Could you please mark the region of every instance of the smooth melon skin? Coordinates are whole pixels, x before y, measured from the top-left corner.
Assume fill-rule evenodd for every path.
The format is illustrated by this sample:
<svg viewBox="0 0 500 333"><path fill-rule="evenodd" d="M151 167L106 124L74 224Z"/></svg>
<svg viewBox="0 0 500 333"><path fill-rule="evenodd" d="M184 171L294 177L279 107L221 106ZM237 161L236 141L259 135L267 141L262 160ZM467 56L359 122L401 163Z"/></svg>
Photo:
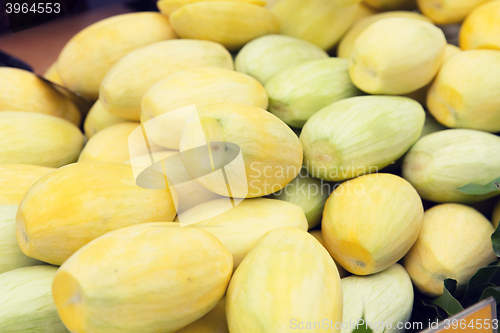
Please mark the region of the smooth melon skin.
<svg viewBox="0 0 500 333"><path fill-rule="evenodd" d="M474 49L491 49L500 51L500 1L496 0L497 1L491 1L479 6L468 15L461 27L459 38L460 47L465 50Z"/></svg>
<svg viewBox="0 0 500 333"><path fill-rule="evenodd" d="M495 135L477 130L457 129L453 129L435 132L419 139L404 157L403 163L402 174L415 188L423 199L439 203L453 202L469 204L479 202L498 195L499 191L493 191L489 193L477 194L465 193L459 189L470 184L481 186L490 184L500 177L500 138Z"/></svg>
<svg viewBox="0 0 500 333"><path fill-rule="evenodd" d="M70 39L61 52L57 61L57 70L66 87L85 96L90 99L97 100L99 93L99 87L106 74L118 60L134 50L153 43L176 38L167 18L156 12L143 12L118 15L97 22L85 28Z"/></svg>
<svg viewBox="0 0 500 333"><path fill-rule="evenodd" d="M342 38L338 46L338 57L343 58L349 59L350 56L354 47L355 42L358 36L368 27L372 24L378 21L388 18L395 17L399 17L415 19L425 21L432 23L430 19L423 15L414 12L402 11L391 11L383 13L376 13L366 18L360 20L351 26L351 27Z"/></svg>
<svg viewBox="0 0 500 333"><path fill-rule="evenodd" d="M198 320L176 332L177 333L229 333L227 322L225 309L226 305L226 299L224 298L218 303L214 309Z"/></svg>
<svg viewBox="0 0 500 333"><path fill-rule="evenodd" d="M126 122L113 125L99 132L88 141L81 153L77 162L96 161L122 163L130 159L129 137L133 131L140 127L140 124L135 122Z"/></svg>
<svg viewBox="0 0 500 333"><path fill-rule="evenodd" d="M188 175L185 169L182 165L179 152L175 151L158 151L145 155L135 156L130 160L123 163L128 164L132 166L134 172L134 176L137 177L146 169L152 167L152 164L162 161L162 164L157 164L152 168L165 168L168 180L175 184L175 192L178 199L176 203L177 214L179 215L192 208L206 202L221 198L222 197L210 191Z"/></svg>
<svg viewBox="0 0 500 333"><path fill-rule="evenodd" d="M457 54L449 59L442 67L432 85L427 96L427 104L430 112L440 123L451 128L466 128L495 133L500 132L500 95L496 92L500 91L500 51L492 50L467 50Z"/></svg>
<svg viewBox="0 0 500 333"><path fill-rule="evenodd" d="M265 35L278 33L279 27L279 21L277 17L268 10L259 5L241 1L213 1L207 2L203 1L201 2L194 2L181 7L170 14L169 19L174 30L181 38L205 40L213 41L221 44L229 50L234 51L239 49L247 43L254 39Z"/></svg>
<svg viewBox="0 0 500 333"><path fill-rule="evenodd" d="M337 101L355 96L364 94L354 86L349 76L348 69L348 63L347 59L332 58L327 59L312 60L296 66L284 70L272 77L265 87L269 97L270 104L268 110L277 116L290 126L298 128L302 128L306 121L317 112L327 106Z"/></svg>
<svg viewBox="0 0 500 333"><path fill-rule="evenodd" d="M326 247L335 260L347 270L355 275L367 275L377 273L386 269L401 259L410 249L417 239L423 222L423 207L421 199L415 189L403 178L390 174L379 173L362 176L343 183L332 193L325 206L322 225L322 233Z"/></svg>
<svg viewBox="0 0 500 333"><path fill-rule="evenodd" d="M111 114L103 107L101 101L97 100L92 107L89 112L85 120L84 125L84 132L88 139L89 139L98 132L106 128L119 123L127 122L128 120Z"/></svg>
<svg viewBox="0 0 500 333"><path fill-rule="evenodd" d="M181 136L180 149L182 160L189 174L209 190L223 196L230 196L234 198L252 198L264 196L275 192L281 189L297 176L301 169L303 154L302 146L297 136L287 125L274 115L263 109L250 105L234 103L217 103L199 108L197 113L190 116ZM206 146L210 143L210 149L197 150L194 148ZM227 183L223 177L221 169L223 166L227 176Z"/></svg>
<svg viewBox="0 0 500 333"><path fill-rule="evenodd" d="M64 119L78 126L80 125L82 118L78 109L72 102L33 73L25 70L7 67L0 67L0 111L12 111L31 112L49 115Z"/></svg>
<svg viewBox="0 0 500 333"><path fill-rule="evenodd" d="M270 231L282 227L294 227L306 231L308 226L304 213L300 207L292 203L266 198L245 199L233 207L228 197L203 203L179 215L177 219L182 226L191 225L209 232L219 239L226 248L232 253L234 260L234 267L236 268L261 237Z"/></svg>
<svg viewBox="0 0 500 333"><path fill-rule="evenodd" d="M319 243L325 247L326 250L325 243L322 234L321 230L312 230L314 231L309 231L309 232ZM346 277L350 275L350 273L348 272L334 260L337 268L339 272L340 277L342 278Z"/></svg>
<svg viewBox="0 0 500 333"><path fill-rule="evenodd" d="M173 12L178 9L188 4L197 2L210 1L214 0L159 0L157 2L157 6L161 13L168 16ZM241 2L253 4L257 5L262 6L266 5L267 0L223 0L226 1Z"/></svg>
<svg viewBox="0 0 500 333"><path fill-rule="evenodd" d="M243 47L236 57L235 62L235 67L236 71L247 74L255 78L264 85L275 75L281 71L298 65L309 60L326 59L329 57L327 53L319 47L309 42L297 38L286 36L273 34L258 38L250 42Z"/></svg>
<svg viewBox="0 0 500 333"><path fill-rule="evenodd" d="M306 1L300 0L281 0L277 1L268 1L267 8L279 18L280 24L280 28L279 33L307 41L316 45L327 51L335 46L339 40L346 31L353 23L357 15L361 0L310 0Z"/></svg>
<svg viewBox="0 0 500 333"><path fill-rule="evenodd" d="M30 266L44 264L37 260L28 257L21 251L16 238L16 215L18 207L17 205L0 205L0 274L20 268Z"/></svg>
<svg viewBox="0 0 500 333"><path fill-rule="evenodd" d="M187 120L192 112L180 113L179 109L193 105L197 108L212 104L225 102L240 103L256 106L263 109L268 109L268 96L263 86L253 77L229 69L213 67L194 67L177 72L157 82L148 89L141 100L141 120L149 141L167 148L178 150L181 134Z"/></svg>
<svg viewBox="0 0 500 333"><path fill-rule="evenodd" d="M5 333L37 332L42 333L68 333L68 331L58 316L51 294L51 285L54 277L57 271L57 267L45 265L21 268L0 274L0 332Z"/></svg>
<svg viewBox="0 0 500 333"><path fill-rule="evenodd" d="M425 86L417 90L407 94L403 95L404 96L413 99L418 102L423 106L427 108L427 97L430 89L434 81ZM446 44L445 58L443 64L443 65L450 59L454 56L462 52L460 48L452 44ZM425 120L427 121L428 116Z"/></svg>
<svg viewBox="0 0 500 333"><path fill-rule="evenodd" d="M414 19L399 17L392 17L381 20L370 25L357 37L349 59L349 73L354 84L360 89L367 93L374 95L400 95L409 93L421 88L430 83L438 72L444 61L447 43L443 31L429 22Z"/></svg>
<svg viewBox="0 0 500 333"><path fill-rule="evenodd" d="M232 278L228 289L226 311L229 329L230 333L280 333L291 332L293 321L302 322L320 322L326 318L333 323L326 330L317 327L307 331L314 332L340 332L334 325L342 321L342 289L340 277L334 262L322 245L312 236L305 231L289 227L283 227L269 232L259 240L237 269Z"/></svg>
<svg viewBox="0 0 500 333"><path fill-rule="evenodd" d="M176 223L159 222L136 225L111 232L91 242L77 252L61 266L54 279L52 286L53 298L60 317L70 331L76 333L108 333L139 332L144 333L173 332L201 318L215 307L223 297L232 273L232 257L228 250L213 236L207 232L196 228L182 228Z"/></svg>
<svg viewBox="0 0 500 333"><path fill-rule="evenodd" d="M65 120L48 115L26 112L2 111L0 114L0 165L5 164L29 164L57 168L76 161L83 146L83 135L75 125Z"/></svg>
<svg viewBox="0 0 500 333"><path fill-rule="evenodd" d="M425 15L431 19L437 24L444 25L458 23L462 22L473 9L484 3L491 1L492 0L417 0L419 10Z"/></svg>
<svg viewBox="0 0 500 333"><path fill-rule="evenodd" d="M355 25L356 23L365 18L376 14L379 12L369 7L362 2L360 4L358 9L353 23L351 26L351 27Z"/></svg>
<svg viewBox="0 0 500 333"><path fill-rule="evenodd" d="M43 76L44 76L44 78L59 85L64 86L64 83L63 83L57 70L57 64L55 61L46 71Z"/></svg>
<svg viewBox="0 0 500 333"><path fill-rule="evenodd" d="M443 294L443 281L448 278L456 280L458 291L464 291L470 278L476 273L479 268L486 266L497 259L491 245L491 236L494 231L492 224L481 213L470 207L459 204L442 204L425 211L423 227L415 244L403 260L403 264L410 276L416 288L421 292L431 297L437 297Z"/></svg>
<svg viewBox="0 0 500 333"><path fill-rule="evenodd" d="M322 215L325 203L331 193L331 189L329 184L313 177L306 173L305 175L301 172L297 177L288 184L281 190L271 195L272 198L295 204L302 208L308 221L308 229L312 229L321 224Z"/></svg>
<svg viewBox="0 0 500 333"><path fill-rule="evenodd" d="M141 99L151 86L177 72L188 68L199 67L213 67L233 70L234 64L230 53L222 45L210 41L181 39L183 40L170 40L152 44L138 49L128 54L117 62L109 71L102 81L99 92L99 99L106 110L113 115L135 121L139 121L141 113Z"/></svg>
<svg viewBox="0 0 500 333"><path fill-rule="evenodd" d="M412 145L418 140L425 122L425 112L421 105L415 101L408 98L395 96L359 96L338 101L324 108L316 113L307 121L299 137L304 149L304 165L313 177L329 181L340 181L356 177L364 174L377 172L395 161L405 154Z"/></svg>
<svg viewBox="0 0 500 333"><path fill-rule="evenodd" d="M152 172L148 175L152 190L137 186L131 167L123 164L103 162L79 162L59 169L47 175L30 188L21 202L16 220L18 242L23 252L30 257L59 266L80 248L92 240L113 230L136 224L157 221L172 221L176 214L174 200L163 174ZM156 189L161 185L164 189Z"/></svg>
<svg viewBox="0 0 500 333"><path fill-rule="evenodd" d="M4 164L0 166L0 205L19 205L23 197L28 190L34 183L47 174L55 170L55 168L51 168L33 165L21 164Z"/></svg>

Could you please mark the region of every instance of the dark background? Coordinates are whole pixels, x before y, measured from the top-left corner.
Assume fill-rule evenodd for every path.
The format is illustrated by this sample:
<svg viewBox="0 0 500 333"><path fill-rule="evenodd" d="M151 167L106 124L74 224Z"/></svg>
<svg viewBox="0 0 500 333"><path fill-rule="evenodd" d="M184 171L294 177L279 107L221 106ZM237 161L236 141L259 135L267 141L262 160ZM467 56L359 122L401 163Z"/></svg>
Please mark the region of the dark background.
<svg viewBox="0 0 500 333"><path fill-rule="evenodd" d="M50 21L57 20L61 17L65 16L69 16L110 6L115 5L120 5L128 7L135 11L148 10L156 10L155 0L62 0L65 4L63 7L64 13L57 15L37 14L30 13L26 14L21 13L16 15L16 14L7 15L5 5L6 2L28 3L30 7L34 3L52 2L49 0L44 1L30 0L0 0L0 34L5 34L22 31ZM51 0L54 1L62 1L60 0Z"/></svg>
<svg viewBox="0 0 500 333"><path fill-rule="evenodd" d="M157 11L156 0L78 0L76 7L70 10L65 14L49 22L13 33L6 13L4 4L6 0L0 0L0 51L20 59L31 66L37 74L42 74L54 63L65 44L79 31L96 22L112 16L138 11ZM32 20L21 17L27 25L33 25ZM9 0L22 2L23 0ZM35 0L24 0L29 2ZM39 2L50 2L50 0Z"/></svg>

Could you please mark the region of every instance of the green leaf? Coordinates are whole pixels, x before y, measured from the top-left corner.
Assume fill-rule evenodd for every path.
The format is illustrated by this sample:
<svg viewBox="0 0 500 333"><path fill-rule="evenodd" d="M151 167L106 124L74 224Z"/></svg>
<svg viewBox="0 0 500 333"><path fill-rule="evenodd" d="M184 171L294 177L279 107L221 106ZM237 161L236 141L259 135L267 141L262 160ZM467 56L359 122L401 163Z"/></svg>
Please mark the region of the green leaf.
<svg viewBox="0 0 500 333"><path fill-rule="evenodd" d="M468 299L473 299L473 303L474 302L478 301L474 298L477 298L483 293L484 289L495 286L500 285L500 260L498 260L488 266L479 269L475 274L469 281L464 295L462 299L462 303L465 303Z"/></svg>
<svg viewBox="0 0 500 333"><path fill-rule="evenodd" d="M430 301L427 301L421 300L421 304L427 309L431 311L432 311L432 315L429 314L427 318L429 323L429 321L433 321L431 322L435 321L436 319L440 320L443 320L445 316L441 313L443 311L441 310L436 305L428 303Z"/></svg>
<svg viewBox="0 0 500 333"><path fill-rule="evenodd" d="M500 222L495 231L492 235L491 238L493 250L496 255L500 257Z"/></svg>
<svg viewBox="0 0 500 333"><path fill-rule="evenodd" d="M449 315L454 315L464 310L464 309L458 300L457 300L452 296L452 292L456 290L457 281L452 279L444 279L443 295L431 301L432 304L436 305L445 311Z"/></svg>
<svg viewBox="0 0 500 333"><path fill-rule="evenodd" d="M494 298L497 304L499 304L500 302L500 287L491 287L484 289L484 290L480 298L480 300L482 300L486 299L491 296L492 297Z"/></svg>
<svg viewBox="0 0 500 333"><path fill-rule="evenodd" d="M413 323L412 328L408 329L405 333L419 333L429 327L429 323L437 320L441 320L447 317L447 315L435 305L429 303L429 298L417 290L414 290L414 302L413 306L412 313L410 320ZM421 326L416 326L420 323Z"/></svg>
<svg viewBox="0 0 500 333"><path fill-rule="evenodd" d="M485 195L500 190L500 177L493 181L488 184L484 185L472 184L468 184L464 186L457 189L458 190L463 193L473 195Z"/></svg>

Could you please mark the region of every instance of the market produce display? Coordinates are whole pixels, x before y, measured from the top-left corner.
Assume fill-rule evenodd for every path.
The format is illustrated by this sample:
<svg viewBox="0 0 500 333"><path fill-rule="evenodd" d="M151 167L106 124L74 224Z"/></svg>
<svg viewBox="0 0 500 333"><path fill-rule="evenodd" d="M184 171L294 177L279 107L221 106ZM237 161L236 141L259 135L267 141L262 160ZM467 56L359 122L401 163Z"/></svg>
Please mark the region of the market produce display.
<svg viewBox="0 0 500 333"><path fill-rule="evenodd" d="M306 2L301 0L268 0L266 7L279 18L280 26L279 31L281 34L294 37L308 41L326 50L332 48L338 41L354 21L356 17L360 1L356 0L340 0L336 1L322 0L310 0Z"/></svg>
<svg viewBox="0 0 500 333"><path fill-rule="evenodd" d="M0 293L2 297L0 300L0 307L2 310L2 319L0 322L0 330L3 332L19 332L40 331L58 333L69 332L59 318L51 293L51 287L54 277L57 272L57 267L46 265L40 265L15 269L1 274L0 279Z"/></svg>
<svg viewBox="0 0 500 333"><path fill-rule="evenodd" d="M184 116L176 113L168 113L194 104L199 107L220 103L241 103L255 106L264 109L268 109L268 97L264 88L256 79L250 76L227 69L208 67L196 67L177 72L154 84L141 99L141 122L145 123L151 120L159 125L160 131L148 132L148 139L161 146L171 149L179 149L182 131L188 119L189 113Z"/></svg>
<svg viewBox="0 0 500 333"><path fill-rule="evenodd" d="M76 161L84 145L84 137L80 130L73 124L60 118L43 114L33 113L28 110L24 112L12 111L0 111L0 164L30 164L57 168Z"/></svg>
<svg viewBox="0 0 500 333"><path fill-rule="evenodd" d="M3 79L0 82L0 90L2 93L2 97L0 101L0 111L27 111L55 116L66 120L73 123L78 127L81 121L81 116L76 106L57 92L47 86L44 82L31 72L14 68L0 67L0 75Z"/></svg>
<svg viewBox="0 0 500 333"><path fill-rule="evenodd" d="M18 245L16 235L16 217L18 206L16 205L0 205L0 250L2 254L0 258L0 274L6 272L14 270L19 268L43 264L42 262L27 256L23 253Z"/></svg>
<svg viewBox="0 0 500 333"><path fill-rule="evenodd" d="M264 8L258 5L237 1L202 1L184 5L170 14L169 18L175 32L182 38L201 39L211 40L220 43L229 50L236 50L240 48L248 42L258 37L273 33L277 33L280 25L277 17Z"/></svg>
<svg viewBox="0 0 500 333"><path fill-rule="evenodd" d="M496 133L500 130L500 112L497 106L500 100L500 96L496 93L500 88L500 56L498 51L488 50L469 50L458 54L447 61L442 68L432 85L427 96L427 103L429 110L438 121L450 128L467 128Z"/></svg>
<svg viewBox="0 0 500 333"><path fill-rule="evenodd" d="M84 133L89 140L93 135L102 130L113 125L129 121L129 120L114 115L110 113L103 107L101 101L97 100L89 111L84 123Z"/></svg>
<svg viewBox="0 0 500 333"><path fill-rule="evenodd" d="M446 40L442 31L434 25L423 21L405 18L394 17L381 20L370 25L357 37L349 61L349 72L354 84L366 92L372 94L398 95L405 94L415 91L430 83L443 63L446 49Z"/></svg>
<svg viewBox="0 0 500 333"><path fill-rule="evenodd" d="M422 198L428 200L439 203L451 202L464 203L472 203L481 201L497 195L496 187L492 188L492 182L499 179L500 155L500 138L496 135L474 130L460 129L455 129L435 132L420 139L409 151L404 158L402 174L417 190ZM484 190L474 191L474 187L479 187L485 185ZM467 186L472 187L472 191L467 191Z"/></svg>
<svg viewBox="0 0 500 333"><path fill-rule="evenodd" d="M433 295L439 295L443 294L442 283L442 276L452 278L458 282L457 288L465 288L467 282L479 268L487 265L495 260L496 256L489 241L494 229L489 220L470 207L457 204L441 204L426 211L421 232L415 244L406 256L403 262L415 285L420 291ZM435 257L429 257L426 253L432 253Z"/></svg>
<svg viewBox="0 0 500 333"><path fill-rule="evenodd" d="M55 304L62 321L70 331L119 332L126 330L140 332L175 331L200 318L213 308L224 296L232 271L232 255L212 234L197 228L182 228L178 225L159 222L141 224L109 233L89 244L63 264L54 278L52 289ZM105 260L99 260L103 253L107 253Z"/></svg>
<svg viewBox="0 0 500 333"><path fill-rule="evenodd" d="M260 331L271 332L290 330L290 323L293 327L293 321L306 321L317 322L327 318L335 323L342 321L342 290L340 277L334 261L328 253L314 237L307 233L296 228L285 227L271 231L262 237L242 262L234 274L228 287L226 313L230 332L256 332ZM283 323L287 324L287 328L283 329Z"/></svg>
<svg viewBox="0 0 500 333"><path fill-rule="evenodd" d="M303 145L305 165L312 176L325 180L332 181L345 180L368 173L377 171L393 162L403 155L420 137L425 122L425 112L420 104L406 97L384 96L360 96L339 101L324 108L309 119L306 123L300 135L300 139Z"/></svg>
<svg viewBox="0 0 500 333"><path fill-rule="evenodd" d="M309 61L282 71L273 77L265 86L269 99L269 111L273 113L289 125L300 129L312 115L327 106L339 100L355 96L362 95L362 93L352 82L348 73L348 63L346 59L332 58Z"/></svg>
<svg viewBox="0 0 500 333"><path fill-rule="evenodd" d="M393 265L408 252L417 239L422 225L423 209L421 201L416 191L406 180L391 174L372 174L359 177L344 183L335 190L327 201L323 215L322 232L326 247L332 256L348 271L357 275L365 275L377 273Z"/></svg>
<svg viewBox="0 0 500 333"><path fill-rule="evenodd" d="M34 184L25 195L20 204L17 217L17 238L23 252L30 256L55 265L60 265L85 244L109 231L135 224L158 221L173 221L175 214L174 196L170 192L169 188L154 190L139 187L134 180L131 166L123 164L104 162L78 162L61 168L47 175ZM52 201L53 205L45 204Z"/></svg>
<svg viewBox="0 0 500 333"><path fill-rule="evenodd" d="M158 0L156 12L137 12L110 17L88 26L70 39L43 77L20 68L0 67L0 333L262 333L321 332L415 333L425 330L432 321L445 319L490 296L500 304L500 158L500 0ZM86 109L45 80L79 94L88 104Z"/></svg>
<svg viewBox="0 0 500 333"><path fill-rule="evenodd" d="M323 50L315 45L306 41L291 37L280 35L269 35L255 39L244 46L237 55L235 61L235 69L239 72L244 73L256 78L260 83L265 84L276 74L288 68L293 67L309 60L322 59L328 58L328 54Z"/></svg>
<svg viewBox="0 0 500 333"><path fill-rule="evenodd" d="M144 46L165 40L176 38L167 18L157 13L133 13L120 15L103 20L84 29L72 38L65 46L57 60L57 70L61 79L65 86L76 92L95 100L98 96L101 82L114 64L123 57L132 51Z"/></svg>
<svg viewBox="0 0 500 333"><path fill-rule="evenodd" d="M236 268L261 237L270 231L279 228L288 226L298 228L307 231L308 227L307 221L304 212L300 206L284 201L274 200L265 198L247 199L232 209L228 210L226 200L216 200L207 202L199 205L179 215L179 221L186 225L196 225L196 227L207 231L217 237L233 256L234 266Z"/></svg>
<svg viewBox="0 0 500 333"><path fill-rule="evenodd" d="M230 53L219 44L210 41L192 40L173 40L160 43L155 43L132 52L118 61L109 71L103 79L99 92L99 98L105 109L116 116L136 121L140 120L141 108L141 98L154 83L180 70L192 67L218 67L232 70L234 66Z"/></svg>
<svg viewBox="0 0 500 333"><path fill-rule="evenodd" d="M409 11L388 11L390 12L378 13L366 17L353 24L352 26L346 33L342 38L338 46L338 57L345 58L349 59L357 38L365 29L374 23L380 20L393 17L398 17L407 18L426 21L432 23L432 21L427 17L421 14L415 12Z"/></svg>
<svg viewBox="0 0 500 333"><path fill-rule="evenodd" d="M0 205L18 205L25 194L33 184L45 175L57 169L55 168L45 167L36 165L22 164L0 164Z"/></svg>
<svg viewBox="0 0 500 333"><path fill-rule="evenodd" d="M355 321L364 316L367 321L374 322L387 322L396 323L407 322L410 318L412 310L414 297L412 283L410 277L404 268L398 264L394 264L393 266L379 273L367 276L350 276L342 280L342 285L344 298L343 315L343 320L347 322L350 320ZM385 328L383 326L373 329L373 332L384 332ZM400 329L396 328L391 332L404 332L404 328ZM348 329L342 329L341 332L346 333L351 331Z"/></svg>
<svg viewBox="0 0 500 333"><path fill-rule="evenodd" d="M88 140L78 159L79 162L90 161L103 161L121 163L130 160L128 140L133 131L140 127L140 124L132 122L126 122L124 123L119 123L104 129Z"/></svg>
<svg viewBox="0 0 500 333"><path fill-rule="evenodd" d="M473 10L467 17L460 29L460 47L466 50L469 49L491 49L500 50L500 36L498 33L500 22L498 18L500 11L500 2L496 1L492 1Z"/></svg>

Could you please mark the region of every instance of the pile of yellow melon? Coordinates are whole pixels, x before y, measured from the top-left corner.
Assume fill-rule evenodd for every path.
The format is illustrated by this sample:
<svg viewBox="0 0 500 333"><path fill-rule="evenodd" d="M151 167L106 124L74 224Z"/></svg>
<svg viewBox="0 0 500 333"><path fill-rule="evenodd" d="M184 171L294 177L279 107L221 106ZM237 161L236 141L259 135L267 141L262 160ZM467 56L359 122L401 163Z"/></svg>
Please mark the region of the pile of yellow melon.
<svg viewBox="0 0 500 333"><path fill-rule="evenodd" d="M429 297L442 295L444 279L455 279L462 291L476 270L496 260L490 238L500 220L500 202L493 211L500 172L500 109L500 0L159 0L159 11L125 14L105 19L82 30L69 41L44 77L95 102L88 115L30 71L0 67L0 332L149 333L213 333L352 332L350 324L360 319L386 325L372 330L403 332L412 315L414 288ZM459 45L448 44L444 31L459 27Z"/></svg>

